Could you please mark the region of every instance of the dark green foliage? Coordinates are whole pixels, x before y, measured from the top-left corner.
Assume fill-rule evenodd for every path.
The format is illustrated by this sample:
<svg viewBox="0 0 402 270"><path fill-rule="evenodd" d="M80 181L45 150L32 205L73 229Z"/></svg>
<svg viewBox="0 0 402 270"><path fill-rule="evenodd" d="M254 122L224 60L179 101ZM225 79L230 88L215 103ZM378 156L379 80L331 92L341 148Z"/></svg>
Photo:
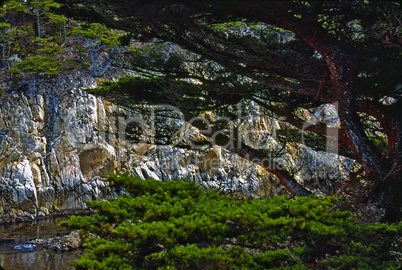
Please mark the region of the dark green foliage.
<svg viewBox="0 0 402 270"><path fill-rule="evenodd" d="M120 45L125 46L129 46L130 44L130 42L133 37L134 36L130 33L126 34L125 34L119 37L118 40L120 44Z"/></svg>
<svg viewBox="0 0 402 270"><path fill-rule="evenodd" d="M26 91L29 87L29 86L26 82L26 81L20 79L16 79L14 80L13 80L10 86L10 89L14 91L21 92L22 92Z"/></svg>
<svg viewBox="0 0 402 270"><path fill-rule="evenodd" d="M400 252L400 240L402 229L402 224L357 224L351 213L327 210L336 200L332 197L321 199L316 197L291 199L283 196L265 200L248 200L240 201L227 196L223 196L214 191L207 192L197 185L180 181L159 182L155 180L143 180L127 174L109 176L110 185L119 190L123 190L126 195L110 201L89 202L89 207L97 209L98 213L92 216L77 216L61 223L72 228L81 229L80 234L85 240L85 246L88 251L81 259L71 264L80 269L155 269L162 267L161 269L257 269L278 268L301 269L305 268L368 269L396 269L398 263L389 251ZM89 237L89 232L100 237Z"/></svg>
<svg viewBox="0 0 402 270"><path fill-rule="evenodd" d="M188 83L184 81L176 81L158 77L152 78L144 78L127 76L122 78L117 82L108 82L110 81L103 82L100 88L91 89L87 89L88 94L89 93L107 97L113 97L118 98L120 94L122 96L120 101L122 104L126 98L127 103L126 105L132 104L132 98L138 101L148 101L152 104L157 102L162 103L178 104L174 102L182 101L184 93L194 96L199 93L200 88L193 84ZM170 87L174 87L174 91L169 91ZM130 96L130 100L127 100L127 96Z"/></svg>
<svg viewBox="0 0 402 270"><path fill-rule="evenodd" d="M85 25L81 25L73 28L70 34L76 36L80 36L89 38L94 40L100 43L100 44L104 44L112 46L118 44L118 40L119 36L114 32L103 25L102 24L94 23L95 24Z"/></svg>
<svg viewBox="0 0 402 270"><path fill-rule="evenodd" d="M111 101L128 106L134 106L141 103L154 104L166 104L176 106L183 113L190 118L196 113L217 108L219 106L223 105L221 101L210 96L207 92L208 86L190 83L184 80L178 80L173 78L163 77L133 77L128 76L120 78L118 82L103 82L100 88L86 89L88 93L101 96Z"/></svg>
<svg viewBox="0 0 402 270"><path fill-rule="evenodd" d="M21 62L16 64L14 69L10 69L6 72L13 74L16 74L20 72L25 72L29 74L34 74L53 75L57 75L70 64L72 67L72 63L69 61L58 62L50 57L34 56L32 57L28 57Z"/></svg>
<svg viewBox="0 0 402 270"><path fill-rule="evenodd" d="M301 143L317 151L327 151L326 146L328 138L323 135L305 131L292 127L283 127L276 131L277 138L279 142L283 143ZM341 145L337 150L340 155L355 159L357 158L355 154L346 147Z"/></svg>

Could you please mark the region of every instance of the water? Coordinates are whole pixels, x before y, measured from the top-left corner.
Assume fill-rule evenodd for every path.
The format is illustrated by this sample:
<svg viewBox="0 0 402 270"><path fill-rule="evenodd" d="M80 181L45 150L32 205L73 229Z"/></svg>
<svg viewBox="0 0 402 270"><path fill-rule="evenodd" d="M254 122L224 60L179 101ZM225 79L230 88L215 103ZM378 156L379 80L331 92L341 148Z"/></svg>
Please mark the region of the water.
<svg viewBox="0 0 402 270"><path fill-rule="evenodd" d="M78 250L69 252L57 252L30 244L27 244L27 241L40 238L47 238L61 236L71 233L71 230L61 226L57 226L57 220L53 219L46 219L48 220L37 221L30 223L8 224L0 225L0 265L7 270L22 270L26 269L33 270L43 270L41 269L58 270L73 269L67 262L79 259L78 254L82 251Z"/></svg>

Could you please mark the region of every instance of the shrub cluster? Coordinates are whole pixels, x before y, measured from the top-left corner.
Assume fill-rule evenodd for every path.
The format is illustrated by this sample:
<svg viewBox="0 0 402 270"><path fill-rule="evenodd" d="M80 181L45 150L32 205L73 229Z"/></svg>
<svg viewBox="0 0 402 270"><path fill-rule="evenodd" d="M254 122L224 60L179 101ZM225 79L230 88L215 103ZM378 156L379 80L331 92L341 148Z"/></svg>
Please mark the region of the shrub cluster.
<svg viewBox="0 0 402 270"><path fill-rule="evenodd" d="M400 240L402 224L358 224L350 212L328 211L337 198L329 197L323 199L315 197L308 198L302 197L292 199L282 196L264 200L236 200L232 197L220 195L214 191L206 191L193 183L178 181L161 182L154 180L143 180L127 174L109 176L110 184L125 195L109 201L92 201L87 204L98 212L91 216L74 216L61 224L80 230L80 235L84 238L87 251L80 260L72 263L77 269L259 269L278 268L301 269L309 268L320 269L395 269L399 266L395 254L401 253Z"/></svg>

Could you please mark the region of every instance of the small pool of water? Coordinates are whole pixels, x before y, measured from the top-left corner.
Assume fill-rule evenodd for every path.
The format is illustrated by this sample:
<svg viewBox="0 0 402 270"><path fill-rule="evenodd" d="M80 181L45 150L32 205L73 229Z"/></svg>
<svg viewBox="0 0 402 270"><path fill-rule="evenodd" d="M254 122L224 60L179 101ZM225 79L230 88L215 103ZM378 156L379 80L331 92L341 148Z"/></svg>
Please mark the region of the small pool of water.
<svg viewBox="0 0 402 270"><path fill-rule="evenodd" d="M40 270L44 269L55 270L74 269L67 263L79 259L78 254L83 251L79 250L68 252L58 252L33 245L27 244L27 241L40 238L48 238L67 235L72 231L64 226L58 226L57 224L60 219L47 219L45 220L37 221L30 223L6 224L0 225L0 266L7 270L21 270L25 269L30 270Z"/></svg>

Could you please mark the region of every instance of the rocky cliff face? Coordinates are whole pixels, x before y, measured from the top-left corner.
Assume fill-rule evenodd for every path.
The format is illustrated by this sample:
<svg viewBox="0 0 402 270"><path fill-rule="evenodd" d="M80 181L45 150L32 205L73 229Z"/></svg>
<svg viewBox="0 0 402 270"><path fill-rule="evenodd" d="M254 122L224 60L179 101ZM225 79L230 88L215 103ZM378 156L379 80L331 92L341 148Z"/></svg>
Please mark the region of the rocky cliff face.
<svg viewBox="0 0 402 270"><path fill-rule="evenodd" d="M100 105L99 100L78 90L74 84L65 88L55 85L44 83L33 92L13 92L4 94L1 98L0 121L0 215L7 219L16 216L26 215L31 216L48 214L50 211L69 208L79 208L84 206L83 199L93 199L106 192L104 183L97 181L89 181L85 174L88 169L83 162L88 156L81 158L82 152L80 145L84 145L89 141L94 139L94 127L98 118L97 112ZM111 162L108 158L114 156L114 149L99 142L96 149L106 155L102 162L102 166L106 167ZM68 86L69 78L65 78L63 85Z"/></svg>
<svg viewBox="0 0 402 270"><path fill-rule="evenodd" d="M156 140L154 145L148 142L134 143L125 137L129 121L136 121L147 128L152 126L149 116L145 117L136 111L125 109L86 93L80 88L96 86L95 79L84 73L79 73L74 76L67 76L57 83L39 82L35 90L27 91L8 91L0 97L1 106L0 111L0 220L8 220L20 217L32 218L45 215L56 210L85 208L84 200L101 199L114 195L99 176L111 172L129 171L144 179L152 178L164 181L175 179L194 181L208 189L214 188L225 194L229 194L241 198L265 198L286 192L275 177L260 166L252 163L218 146L204 147L199 150L188 150L184 142L190 137L202 136L196 128L180 129L187 124L181 120L161 121L164 125L156 127L163 136L166 124L166 136L172 136L168 131L172 129L180 130L181 143L173 145L157 145L164 138ZM332 154L316 152L305 146L297 144L288 144L276 157L304 185L310 189L331 194L339 183L348 178L348 170L352 161ZM267 131L282 124L258 112L257 108L251 109L249 114L243 117L243 138L247 137L250 144L257 144L266 149L277 150L283 148Z"/></svg>

